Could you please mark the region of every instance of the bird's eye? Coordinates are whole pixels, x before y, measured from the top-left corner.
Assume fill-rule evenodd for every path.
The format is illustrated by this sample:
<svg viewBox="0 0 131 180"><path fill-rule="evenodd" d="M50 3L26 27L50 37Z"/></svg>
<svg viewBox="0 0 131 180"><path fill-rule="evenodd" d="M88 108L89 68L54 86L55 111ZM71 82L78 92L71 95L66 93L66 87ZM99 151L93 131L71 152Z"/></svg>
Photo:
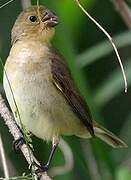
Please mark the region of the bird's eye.
<svg viewBox="0 0 131 180"><path fill-rule="evenodd" d="M36 22L37 20L37 16L30 16L29 18L31 22Z"/></svg>

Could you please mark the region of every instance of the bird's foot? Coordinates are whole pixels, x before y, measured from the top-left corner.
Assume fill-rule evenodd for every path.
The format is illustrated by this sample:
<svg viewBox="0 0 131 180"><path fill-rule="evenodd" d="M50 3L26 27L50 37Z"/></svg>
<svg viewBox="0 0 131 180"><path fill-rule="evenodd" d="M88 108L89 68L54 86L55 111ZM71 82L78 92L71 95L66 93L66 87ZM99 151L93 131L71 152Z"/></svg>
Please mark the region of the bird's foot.
<svg viewBox="0 0 131 180"><path fill-rule="evenodd" d="M36 169L36 173L47 172L49 168L49 164L47 162L47 164L43 166L44 165L40 165L35 162L33 162L33 166L34 165L39 169Z"/></svg>
<svg viewBox="0 0 131 180"><path fill-rule="evenodd" d="M20 146L22 146L25 142L24 138L22 137L20 137L20 138L14 141L13 142L13 150L16 152L18 152L20 148Z"/></svg>
<svg viewBox="0 0 131 180"><path fill-rule="evenodd" d="M41 166L35 171L38 173L43 172L47 172L49 168L49 166L47 165L43 165L45 166Z"/></svg>

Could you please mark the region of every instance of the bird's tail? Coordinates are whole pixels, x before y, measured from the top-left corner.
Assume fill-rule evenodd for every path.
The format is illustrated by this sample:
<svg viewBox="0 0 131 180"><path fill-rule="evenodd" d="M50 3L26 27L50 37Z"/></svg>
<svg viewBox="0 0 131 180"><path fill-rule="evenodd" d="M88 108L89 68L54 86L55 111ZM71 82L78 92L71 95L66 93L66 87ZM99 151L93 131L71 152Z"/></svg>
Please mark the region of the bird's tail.
<svg viewBox="0 0 131 180"><path fill-rule="evenodd" d="M126 148L128 147L126 143L125 143L115 135L111 132L105 128L99 125L95 122L94 126L94 130L95 136L99 138L105 142L109 145L113 147L114 148Z"/></svg>

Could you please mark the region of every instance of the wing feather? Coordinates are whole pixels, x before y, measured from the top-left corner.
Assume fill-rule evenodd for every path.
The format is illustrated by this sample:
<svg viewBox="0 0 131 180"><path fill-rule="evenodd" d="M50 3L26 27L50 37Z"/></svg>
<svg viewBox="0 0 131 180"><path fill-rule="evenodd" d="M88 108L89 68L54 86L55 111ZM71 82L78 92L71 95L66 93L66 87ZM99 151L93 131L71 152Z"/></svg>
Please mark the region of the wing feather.
<svg viewBox="0 0 131 180"><path fill-rule="evenodd" d="M52 49L52 55L53 53L51 68L53 80L53 82L56 87L63 95L66 99L69 104L72 108L72 109L83 123L87 128L92 136L94 133L92 119L90 111L87 105L82 96L81 97L79 91L77 88L72 78L68 67L63 58L56 49Z"/></svg>

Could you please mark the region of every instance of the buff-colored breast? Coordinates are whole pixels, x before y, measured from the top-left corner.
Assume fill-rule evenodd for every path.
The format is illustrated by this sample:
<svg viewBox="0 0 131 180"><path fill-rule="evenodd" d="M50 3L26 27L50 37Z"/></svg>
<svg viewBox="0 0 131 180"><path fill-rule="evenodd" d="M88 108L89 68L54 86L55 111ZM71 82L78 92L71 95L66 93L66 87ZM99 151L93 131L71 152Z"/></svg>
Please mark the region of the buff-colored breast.
<svg viewBox="0 0 131 180"><path fill-rule="evenodd" d="M9 56L6 63L5 67L9 82L8 81L6 75L4 75L4 87L8 101L15 116L17 114L16 109L10 88L8 83L10 82L17 105L21 116L22 122L28 130L38 137L46 140L50 140L54 136L58 136L62 134L71 135L75 134L80 136L84 136L87 134L87 130L73 112L71 108L68 104L65 99L52 82L51 65L51 61L48 57L50 52L48 47L36 42L28 42L23 44L20 42L15 44L12 48ZM19 124L18 116L16 117L18 124Z"/></svg>

